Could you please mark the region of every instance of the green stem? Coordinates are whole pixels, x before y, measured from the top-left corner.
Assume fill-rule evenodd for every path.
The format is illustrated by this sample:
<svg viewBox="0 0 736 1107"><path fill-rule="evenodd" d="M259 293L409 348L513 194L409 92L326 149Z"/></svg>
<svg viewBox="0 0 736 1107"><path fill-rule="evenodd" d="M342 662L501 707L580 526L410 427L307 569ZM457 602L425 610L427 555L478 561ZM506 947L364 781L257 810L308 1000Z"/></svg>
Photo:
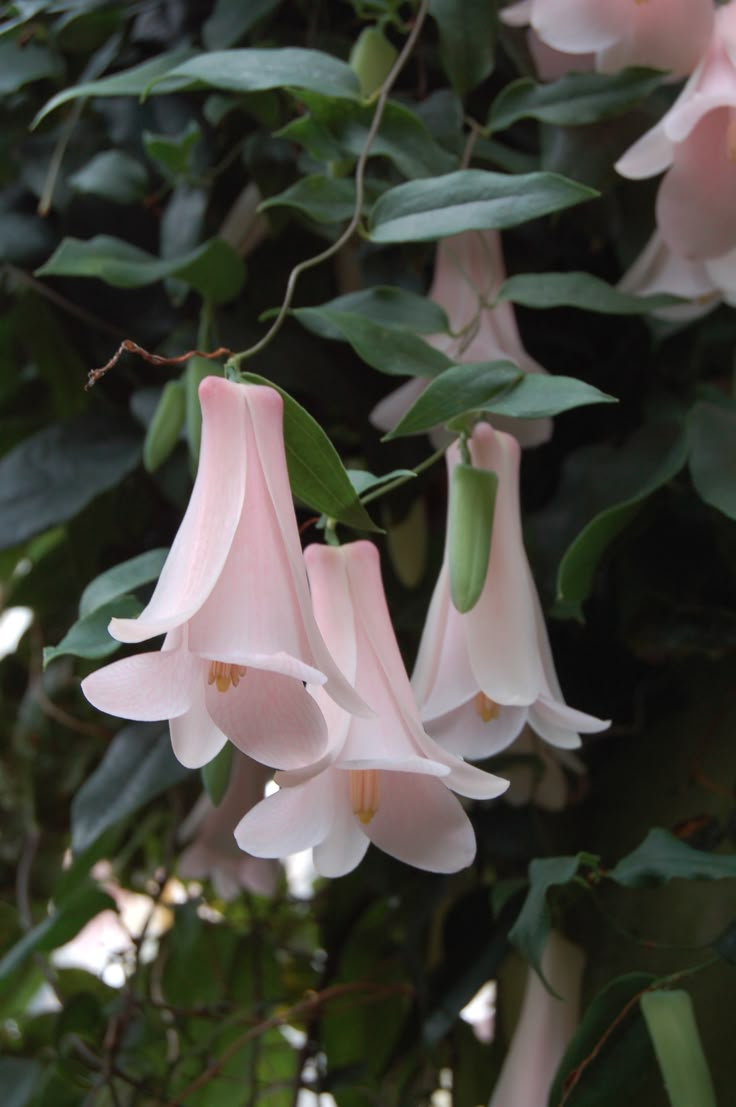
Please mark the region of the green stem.
<svg viewBox="0 0 736 1107"><path fill-rule="evenodd" d="M373 501L401 486L427 469L443 456L446 451L446 447L441 447L421 463L415 467L411 474L403 475L367 493L359 499L363 505Z"/></svg>

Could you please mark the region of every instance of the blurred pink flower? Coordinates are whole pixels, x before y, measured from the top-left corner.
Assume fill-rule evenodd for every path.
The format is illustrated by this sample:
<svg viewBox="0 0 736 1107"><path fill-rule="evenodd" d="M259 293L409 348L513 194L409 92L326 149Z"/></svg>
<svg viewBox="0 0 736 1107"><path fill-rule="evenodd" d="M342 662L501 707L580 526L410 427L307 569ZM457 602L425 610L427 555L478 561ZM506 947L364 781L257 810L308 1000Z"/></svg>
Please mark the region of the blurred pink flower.
<svg viewBox="0 0 736 1107"><path fill-rule="evenodd" d="M523 372L542 373L547 371L527 353L522 344L511 303L505 300L492 307L484 306L494 301L506 277L499 233L494 231L467 231L444 239L438 243L434 277L429 297L446 310L452 334L433 335L427 341L457 363L510 360ZM425 378L413 378L380 401L371 414L372 424L385 431L391 429L429 383ZM552 421L547 418L528 420L492 416L494 425L513 433L524 446L534 446L546 441L552 433Z"/></svg>
<svg viewBox="0 0 736 1107"><path fill-rule="evenodd" d="M584 786L575 789L578 798L584 789L586 780L584 763L573 751L553 747L541 741L528 726L524 726L507 751L510 756L520 755L529 759L526 763L505 764L503 771L509 782L509 788L502 798L513 807L530 805L549 811L562 811L570 802L575 802L570 784L569 774L575 774Z"/></svg>
<svg viewBox="0 0 736 1107"><path fill-rule="evenodd" d="M213 758L228 738L242 751L267 764L290 768L310 763L325 750L327 736L324 718L302 682L321 684L348 710L367 710L334 663L314 622L285 461L281 397L270 387L236 384L211 376L202 381L199 392L203 415L200 465L189 505L149 604L137 619L111 619L110 633L121 642L138 642L166 633L161 651L134 655L100 669L82 681L82 691L93 705L111 714L137 720L169 719L174 752L183 764L196 768Z"/></svg>
<svg viewBox="0 0 736 1107"><path fill-rule="evenodd" d="M713 22L713 0L522 0L503 9L500 14L502 21L513 26L531 25L542 42L558 51L581 55L594 54L596 71L611 73L629 66L646 66L670 71L673 76L685 76L692 72L706 49Z"/></svg>
<svg viewBox="0 0 736 1107"><path fill-rule="evenodd" d="M558 681L541 608L524 549L519 504L519 446L514 438L479 422L468 443L474 465L498 473L498 483L487 577L478 603L463 615L451 604L447 548L422 635L412 685L425 727L439 743L461 756L481 760L508 747L526 722L547 742L564 750L581 745L578 732L589 733L604 730L610 723L566 706ZM448 450L447 461L449 471L461 458L457 444Z"/></svg>
<svg viewBox="0 0 736 1107"><path fill-rule="evenodd" d="M225 900L233 900L243 889L265 896L272 896L280 868L276 861L253 857L239 849L234 838L234 829L242 816L263 798L265 785L272 771L234 749L229 785L221 802L215 807L205 792L181 827L179 836L181 840L193 839L181 855L178 868L181 878L210 878L218 895Z"/></svg>
<svg viewBox="0 0 736 1107"><path fill-rule="evenodd" d="M579 1022L581 984L585 961L582 950L553 930L549 934L542 958L542 968L546 978L560 999L550 993L533 968L529 967L521 1010L489 1107L543 1107L548 1101L553 1081L562 1058Z"/></svg>
<svg viewBox="0 0 736 1107"><path fill-rule="evenodd" d="M316 871L328 877L347 873L359 863L371 842L404 862L432 872L454 872L470 864L476 851L472 824L452 791L474 799L493 798L505 790L507 782L466 764L431 741L422 728L390 620L382 584L377 550L370 542L359 541L338 548L311 545L305 553L317 621L333 653L340 658L347 676L377 714L372 720L349 715L317 688L311 689L327 720L330 746L323 759L305 770L277 773L280 790L257 805L238 825L235 835L240 847L258 856L275 857L313 847Z"/></svg>
<svg viewBox="0 0 736 1107"><path fill-rule="evenodd" d="M664 241L660 232L656 230L641 253L620 280L617 287L623 292L639 295L666 293L688 298L691 303L660 308L652 312L654 316L665 319L689 321L702 317L720 303L720 292L711 279L704 262L683 257L675 253Z"/></svg>

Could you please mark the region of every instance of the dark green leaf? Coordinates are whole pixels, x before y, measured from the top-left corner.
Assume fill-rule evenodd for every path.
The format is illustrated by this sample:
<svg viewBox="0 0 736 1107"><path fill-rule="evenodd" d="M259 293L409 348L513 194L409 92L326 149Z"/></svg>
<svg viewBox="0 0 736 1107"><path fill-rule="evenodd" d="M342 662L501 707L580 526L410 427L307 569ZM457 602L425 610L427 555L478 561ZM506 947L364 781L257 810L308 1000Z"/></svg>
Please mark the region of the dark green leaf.
<svg viewBox="0 0 736 1107"><path fill-rule="evenodd" d="M202 780L211 802L216 806L220 804L227 790L230 781L234 747L231 742L226 742L219 754L201 769Z"/></svg>
<svg viewBox="0 0 736 1107"><path fill-rule="evenodd" d="M47 427L23 441L0 460L0 549L11 547L55 525L71 519L96 496L114 486L137 466L140 454L140 441L127 424L98 416L83 416L77 419Z"/></svg>
<svg viewBox="0 0 736 1107"><path fill-rule="evenodd" d="M615 867L607 872L608 876L619 884L629 887L642 887L655 883L662 883L674 878L691 879L709 879L736 878L736 855L710 853L695 849L662 828L654 828L636 849L617 863Z"/></svg>
<svg viewBox="0 0 736 1107"><path fill-rule="evenodd" d="M399 469L377 476L365 470L348 469L347 473L351 483L358 495L363 496L366 492L389 483L400 478L412 479L417 475L413 470Z"/></svg>
<svg viewBox="0 0 736 1107"><path fill-rule="evenodd" d="M551 917L547 901L547 892L552 887L570 883L576 875L581 863L581 855L533 859L529 866L529 891L518 918L509 933L509 939L544 980L541 965L542 954L551 925Z"/></svg>
<svg viewBox="0 0 736 1107"><path fill-rule="evenodd" d="M140 614L142 606L134 596L122 595L98 608L92 613L78 620L70 629L57 646L45 647L43 651L43 662L45 666L60 656L69 655L90 659L100 659L111 655L120 647L120 643L109 635L107 628L111 617L134 618Z"/></svg>
<svg viewBox="0 0 736 1107"><path fill-rule="evenodd" d="M232 46L246 34L257 21L268 15L278 7L280 0L250 0L245 4L240 0L216 0L213 10L203 25L202 32L203 41L208 50L219 50Z"/></svg>
<svg viewBox="0 0 736 1107"><path fill-rule="evenodd" d="M736 409L705 402L698 402L690 413L688 424L690 448L689 466L694 486L702 499L732 519L736 519Z"/></svg>
<svg viewBox="0 0 736 1107"><path fill-rule="evenodd" d="M430 0L429 11L437 23L439 32L441 58L453 88L459 96L463 96L487 77L493 69L495 37L497 18L495 8L484 0Z"/></svg>
<svg viewBox="0 0 736 1107"><path fill-rule="evenodd" d="M663 293L644 296L638 296L620 291L599 278L584 272L555 273L549 272L541 274L520 274L507 279L501 287L497 298L532 308L543 309L567 306L604 314L636 315L649 313L661 308L682 303L681 297Z"/></svg>
<svg viewBox="0 0 736 1107"><path fill-rule="evenodd" d="M593 190L553 173L533 173L522 175L510 175L468 169L427 180L410 181L385 192L372 211L369 238L381 243L434 240L470 229L503 229L515 226L593 198L599 194Z"/></svg>
<svg viewBox="0 0 736 1107"><path fill-rule="evenodd" d="M453 605L461 614L470 611L479 599L486 581L491 544L494 510L498 480L497 473L459 462L452 470L450 485L448 523L448 540L450 591Z"/></svg>
<svg viewBox="0 0 736 1107"><path fill-rule="evenodd" d="M725 960L736 965L736 922L733 922L713 944L713 948L716 953Z"/></svg>
<svg viewBox="0 0 736 1107"><path fill-rule="evenodd" d="M190 120L185 129L177 135L165 135L144 131L142 137L146 153L158 166L166 177L172 180L192 172L192 153L201 137L201 129L195 121Z"/></svg>
<svg viewBox="0 0 736 1107"><path fill-rule="evenodd" d="M5 37L0 43L0 94L8 95L34 81L42 79L59 79L63 74L64 68L62 59L48 47L29 42L24 45Z"/></svg>
<svg viewBox="0 0 736 1107"><path fill-rule="evenodd" d="M349 342L357 354L371 367L390 375L432 377L442 374L453 364L450 359L415 334L377 323L367 316L325 307L298 309L294 314L302 321L316 321L318 325L326 325Z"/></svg>
<svg viewBox="0 0 736 1107"><path fill-rule="evenodd" d="M111 742L101 762L75 795L71 810L72 832L71 836L73 853L83 853L108 828L137 812L144 804L187 776L189 772L173 756L167 725L135 723L121 729Z"/></svg>
<svg viewBox="0 0 736 1107"><path fill-rule="evenodd" d="M600 391L593 386L575 378L534 373L525 373L510 389L485 403L481 409L487 412L520 418L540 418L559 414L576 407L599 403L616 403L616 398Z"/></svg>
<svg viewBox="0 0 736 1107"><path fill-rule="evenodd" d="M95 194L119 204L132 204L141 201L145 195L148 187L148 175L143 165L136 159L122 151L108 150L98 154L83 168L69 178L69 185L77 192Z"/></svg>
<svg viewBox="0 0 736 1107"><path fill-rule="evenodd" d="M37 271L37 275L50 276L93 277L116 287L129 288L146 286L168 277L175 277L190 285L212 302L225 302L234 298L242 286L244 278L244 265L237 253L221 239L214 238L183 257L160 259L123 240L106 235L98 235L88 240L65 238L49 260Z"/></svg>
<svg viewBox="0 0 736 1107"><path fill-rule="evenodd" d="M319 51L293 47L269 49L239 49L215 51L191 58L172 69L163 78L165 83L162 89L159 77L150 82L149 91L156 93L168 90L171 82L176 82L178 87L196 88L207 87L242 93L289 87L317 92L325 96L354 99L360 94L357 77L349 66L335 57Z"/></svg>
<svg viewBox="0 0 736 1107"><path fill-rule="evenodd" d="M522 118L534 118L543 122L563 126L572 126L592 123L625 113L655 90L661 82L662 74L649 69L629 68L616 73L569 73L553 83L538 84L528 78L521 78L506 85L493 102L486 125L493 131L503 130Z"/></svg>
<svg viewBox="0 0 736 1107"><path fill-rule="evenodd" d="M383 327L423 334L448 333L449 323L445 311L433 301L404 289L385 286L378 286L346 294L313 308L294 309L293 313L309 330L323 337L333 339L344 339L343 331L328 320L333 312L344 312L363 317Z"/></svg>
<svg viewBox="0 0 736 1107"><path fill-rule="evenodd" d="M355 210L356 194L354 180L345 178L332 178L319 175L311 175L301 179L284 191L263 201L259 206L261 211L280 206L294 208L317 222L329 224L351 219Z"/></svg>
<svg viewBox="0 0 736 1107"><path fill-rule="evenodd" d="M158 548L143 553L104 572L87 585L80 599L79 608L80 618L90 615L104 605L117 598L157 579L169 552L167 548Z"/></svg>
<svg viewBox="0 0 736 1107"><path fill-rule="evenodd" d="M0 24L0 36L6 36L35 17L40 12L48 7L49 0L22 0L22 2L8 5L6 12L12 17Z"/></svg>
<svg viewBox="0 0 736 1107"><path fill-rule="evenodd" d="M1 1056L0 1061L0 1086L3 1090L3 1107L25 1107L29 1101L42 1071L42 1066L40 1061L17 1057Z"/></svg>
<svg viewBox="0 0 736 1107"><path fill-rule="evenodd" d="M0 962L0 980L4 979L34 952L48 952L65 944L75 937L87 922L102 911L116 906L110 896L96 887L88 884L76 890L45 919L30 929L5 955Z"/></svg>
<svg viewBox="0 0 736 1107"><path fill-rule="evenodd" d="M514 385L521 376L520 370L512 362L500 360L486 363L474 363L452 366L432 380L395 427L386 435L387 439L423 432L464 414L484 409L494 396Z"/></svg>
<svg viewBox="0 0 736 1107"><path fill-rule="evenodd" d="M640 1001L641 1011L648 1029L663 1079L672 1107L717 1107L713 1083L701 1040L690 995L684 989L662 990L645 992Z"/></svg>
<svg viewBox="0 0 736 1107"><path fill-rule="evenodd" d="M377 528L360 502L339 456L326 434L309 413L290 396L265 378L253 373L242 373L243 380L276 388L284 402L284 431L288 472L293 492L302 501L328 517L360 530L378 532Z"/></svg>
<svg viewBox="0 0 736 1107"><path fill-rule="evenodd" d="M162 391L152 419L147 429L142 453L143 465L147 472L153 473L167 460L176 446L184 426L186 414L186 397L184 384L181 379L167 381Z"/></svg>

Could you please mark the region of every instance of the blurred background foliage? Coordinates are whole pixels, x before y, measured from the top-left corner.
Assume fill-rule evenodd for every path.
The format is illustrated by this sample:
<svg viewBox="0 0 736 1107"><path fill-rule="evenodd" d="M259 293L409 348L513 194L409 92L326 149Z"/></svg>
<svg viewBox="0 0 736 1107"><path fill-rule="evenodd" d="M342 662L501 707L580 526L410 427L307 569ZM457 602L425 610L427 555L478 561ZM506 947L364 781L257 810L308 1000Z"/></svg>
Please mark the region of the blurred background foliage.
<svg viewBox="0 0 736 1107"><path fill-rule="evenodd" d="M399 0L124 0L19 0L5 5L0 26L0 85L5 115L0 140L0 593L4 610L28 608L30 623L0 665L2 720L0 880L0 1084L7 1107L156 1104L289 1106L310 1090L344 1106L487 1103L508 1041L523 963L508 941L525 899L530 859L591 856L577 877L551 882L548 903L555 923L587 951L584 1011L599 991L628 972L665 975L708 964L687 979L720 1104L731 1096L735 890L734 873L736 562L733 371L736 313L722 306L692 326L564 306L516 309L526 348L551 372L581 379L620 401L560 414L551 442L525 454L522 474L527 546L545 604L560 678L570 703L614 721L610 731L585 742L585 775L568 779L569 805L559 813L505 804L471 805L479 851L474 867L449 878L418 873L372 849L356 873L300 891L281 874L272 898L247 891L225 903L206 879L196 885L177 879L181 824L203 789L201 777L176 765L163 727L100 718L79 693L79 679L119 647L104 634L109 615L138 613L186 505L196 461L196 383L217 365L196 357L158 366L127 352L95 388L84 390L88 372L107 363L125 338L164 357L252 345L265 331L260 316L280 305L291 267L335 241L355 204L351 175L374 110L304 72L248 92L217 78L169 80L140 98L151 78L207 51L298 46L346 60L363 29L381 23L391 46L400 49L417 11ZM613 284L643 245L652 225L653 187L614 179L612 163L673 96L650 77L612 117L572 127L522 117L477 138L471 165L511 173L550 169L598 189L598 199L508 230L503 241L510 274L583 271ZM499 29L493 3L436 0L399 82L366 175L367 205L395 185L459 169L471 118L482 128L499 92L531 67L518 33ZM246 366L289 392L324 427L346 466L380 474L421 464L433 449L422 435L382 443L366 415L396 382L367 366L354 349L290 318L274 341ZM439 464L373 505L395 626L410 667L442 552L446 493ZM423 295L432 276L433 242L378 245L362 235L301 278L295 306L312 306L379 282ZM567 1103L663 1107L668 1102L639 1014L625 1032L613 1033ZM118 917L130 938L106 974L56 955L89 921ZM482 1043L459 1013L488 979L502 984L494 1041ZM605 874L643 842L652 826L668 832L644 878L617 883ZM39 112L57 93L142 66L143 75L63 100L34 127ZM91 580L140 554L147 557L131 577L82 599ZM600 1037L625 1004L618 992L599 1018ZM107 235L82 251L67 242ZM535 915L530 932L538 949L542 923ZM282 195L309 176L308 192Z"/></svg>

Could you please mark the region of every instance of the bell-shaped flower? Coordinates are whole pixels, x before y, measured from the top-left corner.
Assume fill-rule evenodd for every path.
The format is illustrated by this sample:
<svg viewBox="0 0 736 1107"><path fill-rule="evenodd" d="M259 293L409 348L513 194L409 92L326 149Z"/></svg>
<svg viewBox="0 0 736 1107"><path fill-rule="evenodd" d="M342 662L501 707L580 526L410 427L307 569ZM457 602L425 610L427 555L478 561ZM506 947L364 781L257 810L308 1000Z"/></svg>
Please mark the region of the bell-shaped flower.
<svg viewBox="0 0 736 1107"><path fill-rule="evenodd" d="M428 297L446 310L452 334L432 335L427 341L457 363L511 360L524 373L545 373L544 368L527 353L523 346L511 303L507 301L492 305L506 277L500 235L494 231L467 231L441 240L438 245L434 277ZM374 425L384 431L390 430L429 384L425 378L413 378L380 401L369 416ZM491 416L494 425L513 433L524 446L534 446L546 441L552 433L552 421L547 418L530 420Z"/></svg>
<svg viewBox="0 0 736 1107"><path fill-rule="evenodd" d="M281 396L270 387L237 384L207 376L199 388L203 419L200 463L190 502L149 604L137 619L112 619L109 632L120 641L136 643L165 633L162 651L137 654L104 667L83 680L82 691L93 705L111 714L138 720L169 719L174 753L184 765L197 767L212 759L228 738L249 756L272 766L290 768L311 763L325 750L327 736L324 718L303 683L322 684L348 710L368 710L335 665L314 620L285 461Z"/></svg>
<svg viewBox="0 0 736 1107"><path fill-rule="evenodd" d="M664 241L659 231L655 231L644 249L620 280L617 287L623 292L642 296L661 293L667 293L689 299L691 303L673 305L655 310L651 313L656 317L672 320L691 321L701 317L717 306L721 299L719 289L710 278L705 262L685 258L675 253Z"/></svg>
<svg viewBox="0 0 736 1107"><path fill-rule="evenodd" d="M501 10L501 19L509 25L522 26L530 24L541 40L552 48L570 54L595 54L595 69L600 72L612 73L629 66L645 66L670 71L674 77L687 76L696 67L707 47L713 23L713 0L571 0L522 0Z"/></svg>
<svg viewBox="0 0 736 1107"><path fill-rule="evenodd" d="M503 798L505 802L514 807L531 805L547 811L560 811L584 794L586 780L584 762L571 750L555 748L540 740L527 724L507 750L509 760L504 763L503 771L509 782L509 787ZM571 787L572 776L576 777L579 782L573 791Z"/></svg>
<svg viewBox="0 0 736 1107"><path fill-rule="evenodd" d="M529 966L520 1014L512 1038L488 1107L541 1107L548 1103L552 1085L562 1058L579 1022L581 985L585 961L583 950L552 929L549 935L542 956L541 969L556 995L550 992L534 970Z"/></svg>
<svg viewBox="0 0 736 1107"><path fill-rule="evenodd" d="M667 170L659 188L656 203L657 226L666 245L680 257L708 261L736 251L736 206L732 200L736 191L736 2L717 9L713 34L705 56L673 105L660 122L633 145L615 165L620 174L633 179L646 178ZM711 279L720 286L721 282L707 264Z"/></svg>
<svg viewBox="0 0 736 1107"><path fill-rule="evenodd" d="M508 747L526 722L549 744L565 749L580 746L579 732L590 733L605 729L610 724L566 705L559 685L539 599L524 550L519 503L519 444L513 437L480 422L468 442L473 465L495 472L498 478L489 561L485 583L476 605L462 615L454 607L450 597L448 543L421 640L412 685L426 730L443 746L462 756L480 760ZM456 444L448 450L447 461L450 473L461 457Z"/></svg>
<svg viewBox="0 0 736 1107"><path fill-rule="evenodd" d="M233 900L244 890L267 896L273 895L280 867L274 860L253 857L239 849L233 836L234 829L244 814L263 798L265 786L272 771L234 749L229 783L221 802L216 807L205 792L183 823L178 835L180 841L190 842L179 858L178 871L182 878L207 878L211 880L218 895L225 900Z"/></svg>
<svg viewBox="0 0 736 1107"><path fill-rule="evenodd" d="M376 714L371 720L346 713L318 687L312 690L327 719L330 738L327 754L310 768L276 774L280 790L262 801L240 823L235 834L240 847L257 856L276 857L312 847L317 872L334 877L354 869L371 843L408 864L433 872L454 872L470 864L476 851L472 825L453 792L475 799L493 798L505 790L507 782L467 764L434 743L422 727L392 626L382 584L377 549L364 540L339 547L309 546L305 554L317 621L332 652L340 658L346 675Z"/></svg>

